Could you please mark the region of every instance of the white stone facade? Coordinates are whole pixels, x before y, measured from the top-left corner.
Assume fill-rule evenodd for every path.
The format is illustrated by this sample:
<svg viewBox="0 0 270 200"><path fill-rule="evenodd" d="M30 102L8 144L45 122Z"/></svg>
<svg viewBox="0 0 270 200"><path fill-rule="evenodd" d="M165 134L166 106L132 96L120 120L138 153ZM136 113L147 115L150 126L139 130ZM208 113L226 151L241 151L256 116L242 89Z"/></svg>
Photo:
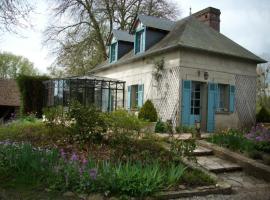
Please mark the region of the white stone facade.
<svg viewBox="0 0 270 200"><path fill-rule="evenodd" d="M172 120L174 125L179 125L181 121L181 84L182 80L188 80L204 82L210 82L226 84L231 84L236 86L235 113L222 113L216 114L215 124L217 129L232 128L237 128L253 124L255 120L256 92L256 65L254 62L206 52L184 49L171 50L172 51L144 58L124 64L112 65L110 68L95 72L96 75L121 80L126 82L125 97L127 97L127 86L137 84L144 84L144 101L151 99L158 111L160 118L165 121ZM164 59L164 69L162 73L161 79L157 82L153 74L155 70L155 62ZM204 72L207 72L209 76L205 81Z"/></svg>

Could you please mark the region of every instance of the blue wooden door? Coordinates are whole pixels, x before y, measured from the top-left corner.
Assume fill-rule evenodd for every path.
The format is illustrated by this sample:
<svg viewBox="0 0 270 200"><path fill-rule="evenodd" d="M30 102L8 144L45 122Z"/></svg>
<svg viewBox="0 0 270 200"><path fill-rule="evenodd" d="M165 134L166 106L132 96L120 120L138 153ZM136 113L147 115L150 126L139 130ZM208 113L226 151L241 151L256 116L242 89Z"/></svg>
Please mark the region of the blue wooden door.
<svg viewBox="0 0 270 200"><path fill-rule="evenodd" d="M213 132L215 129L215 114L216 110L217 92L217 88L218 88L217 84L213 83L209 83L208 86L208 101L207 118L207 131L209 132Z"/></svg>
<svg viewBox="0 0 270 200"><path fill-rule="evenodd" d="M181 122L182 126L189 126L190 124L190 117L191 99L191 93L192 81L188 80L183 80L182 83L182 115L181 119L182 123Z"/></svg>

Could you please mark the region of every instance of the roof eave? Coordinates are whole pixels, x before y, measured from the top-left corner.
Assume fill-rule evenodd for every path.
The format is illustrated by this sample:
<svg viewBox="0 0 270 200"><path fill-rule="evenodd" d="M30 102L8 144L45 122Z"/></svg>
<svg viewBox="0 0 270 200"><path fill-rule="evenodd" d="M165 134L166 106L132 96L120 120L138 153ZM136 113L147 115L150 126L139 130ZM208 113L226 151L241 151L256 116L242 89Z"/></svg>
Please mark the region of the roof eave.
<svg viewBox="0 0 270 200"><path fill-rule="evenodd" d="M136 61L137 60L152 56L173 50L177 48L184 48L191 49L199 51L207 52L216 54L221 55L232 57L244 60L248 60L257 63L255 64L267 63L267 61L261 58L255 59L240 56L232 55L234 54L229 54L213 51L203 49L194 47L188 46L181 44L178 44L164 48L159 49L154 51L144 53L135 57L124 60L114 63L107 64L98 68L91 70L90 73L98 72L108 68L113 67L120 65L125 64Z"/></svg>
<svg viewBox="0 0 270 200"><path fill-rule="evenodd" d="M263 59L258 57L258 59L255 59L254 57L254 59L242 56L238 56L233 54L224 53L215 51L208 50L200 48L188 46L182 44L178 45L183 48L191 49L201 51L212 53L216 54L221 55L237 58L247 60L252 61L258 64L265 63L267 63L267 61Z"/></svg>

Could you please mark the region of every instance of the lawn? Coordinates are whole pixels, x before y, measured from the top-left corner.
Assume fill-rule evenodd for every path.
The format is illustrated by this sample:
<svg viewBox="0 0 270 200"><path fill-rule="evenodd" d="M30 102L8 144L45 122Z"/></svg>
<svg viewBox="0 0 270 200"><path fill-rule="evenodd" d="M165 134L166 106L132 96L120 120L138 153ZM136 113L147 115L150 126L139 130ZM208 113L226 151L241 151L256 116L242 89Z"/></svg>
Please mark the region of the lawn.
<svg viewBox="0 0 270 200"><path fill-rule="evenodd" d="M180 184L189 188L200 186L211 185L215 183L209 176L200 171L189 168L181 161L181 156L190 156L195 147L193 142L184 142L170 141L173 147L169 149L165 148L164 141L151 133L138 134L146 122L122 110L106 114L100 112L92 108L77 107L70 111L69 116L60 116L66 119L60 119L56 111L50 121L43 122L34 118L22 118L0 127L0 168L1 180L6 180L0 186L8 192L15 190L14 195L19 194L22 188L26 188L23 194L31 198L32 193L27 188L33 188L33 191L41 191L40 195L46 194L45 188L49 190L48 197L52 194L60 195L68 190L78 194L102 193L111 196L128 196L139 197L150 196L157 192L164 190L176 190ZM66 124L71 115L75 122Z"/></svg>

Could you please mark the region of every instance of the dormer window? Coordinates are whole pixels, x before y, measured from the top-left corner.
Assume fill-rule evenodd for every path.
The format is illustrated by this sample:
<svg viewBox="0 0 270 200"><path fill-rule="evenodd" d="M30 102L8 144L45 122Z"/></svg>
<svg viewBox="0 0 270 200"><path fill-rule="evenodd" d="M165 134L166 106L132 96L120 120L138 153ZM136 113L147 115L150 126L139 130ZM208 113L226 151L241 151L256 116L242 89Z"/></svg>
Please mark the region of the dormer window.
<svg viewBox="0 0 270 200"><path fill-rule="evenodd" d="M135 35L135 54L142 52L144 52L145 48L145 29L143 29L141 30L136 32Z"/></svg>
<svg viewBox="0 0 270 200"><path fill-rule="evenodd" d="M115 62L117 59L117 48L118 46L116 41L114 44L113 42L110 46L110 63Z"/></svg>

